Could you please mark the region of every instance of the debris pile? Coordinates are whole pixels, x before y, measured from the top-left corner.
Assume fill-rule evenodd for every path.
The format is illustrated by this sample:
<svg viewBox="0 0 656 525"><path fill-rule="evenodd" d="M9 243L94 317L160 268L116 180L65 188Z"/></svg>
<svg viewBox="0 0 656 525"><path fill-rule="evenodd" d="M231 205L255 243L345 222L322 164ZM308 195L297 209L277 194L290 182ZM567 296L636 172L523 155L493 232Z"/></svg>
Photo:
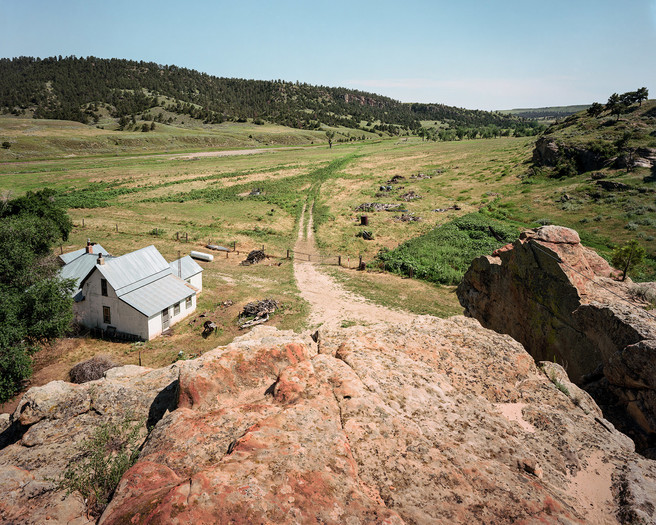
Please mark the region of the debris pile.
<svg viewBox="0 0 656 525"><path fill-rule="evenodd" d="M423 197L412 190L400 196L399 198L407 202L410 201L416 200L422 198Z"/></svg>
<svg viewBox="0 0 656 525"><path fill-rule="evenodd" d="M418 216L417 216L412 212L407 212L409 213L404 213L399 216L394 216L394 219L401 222L417 222L422 221L422 217Z"/></svg>
<svg viewBox="0 0 656 525"><path fill-rule="evenodd" d="M269 315L275 312L279 307L279 303L272 299L265 299L261 301L251 302L245 305L242 311L239 315L239 322L246 321L239 325L240 329L248 328L265 322L269 320Z"/></svg>
<svg viewBox="0 0 656 525"><path fill-rule="evenodd" d="M444 212L452 210L457 210L455 211L461 210L461 207L458 205L456 204L452 206L447 208L439 208L431 210L434 212Z"/></svg>
<svg viewBox="0 0 656 525"><path fill-rule="evenodd" d="M391 178L391 179L387 181L389 185L390 184L396 184L402 181L406 180L407 179L403 176L399 175L396 175Z"/></svg>
<svg viewBox="0 0 656 525"><path fill-rule="evenodd" d="M362 230L357 233L356 232L356 237L360 237L364 239L365 240L372 240L374 239L374 235L372 231L366 230Z"/></svg>
<svg viewBox="0 0 656 525"><path fill-rule="evenodd" d="M388 203L381 203L373 202L371 203L363 203L356 207L354 211L364 211L368 212L379 211L403 211L400 204Z"/></svg>
<svg viewBox="0 0 656 525"><path fill-rule="evenodd" d="M258 196L262 194L262 190L259 188L254 188L249 194L249 196Z"/></svg>
<svg viewBox="0 0 656 525"><path fill-rule="evenodd" d="M263 250L253 250L247 256L246 260L242 261L241 265L247 266L258 263L266 258L266 256Z"/></svg>
<svg viewBox="0 0 656 525"><path fill-rule="evenodd" d="M415 180L428 179L433 178L431 177L433 176L422 173L417 173L419 174L414 174L410 176L410 179Z"/></svg>

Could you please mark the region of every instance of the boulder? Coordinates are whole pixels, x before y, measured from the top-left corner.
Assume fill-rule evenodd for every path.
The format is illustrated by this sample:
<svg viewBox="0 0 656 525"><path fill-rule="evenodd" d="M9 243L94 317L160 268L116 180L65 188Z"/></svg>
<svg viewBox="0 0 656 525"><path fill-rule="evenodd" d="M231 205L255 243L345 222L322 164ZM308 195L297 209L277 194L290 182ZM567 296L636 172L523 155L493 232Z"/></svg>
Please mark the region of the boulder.
<svg viewBox="0 0 656 525"><path fill-rule="evenodd" d="M645 370L656 369L656 355L651 350L650 341L656 339L656 318L637 303L630 281L619 282L616 278L619 273L593 251L582 246L578 234L573 230L557 226L547 226L522 233L517 241L487 256L474 260L458 288L457 295L467 314L479 320L484 326L510 335L522 344L537 361L556 361L563 364L576 385L585 385L605 374L606 382L594 386L595 395L600 400L610 388L612 399L623 404L625 416L641 427L646 434L640 449L649 448L656 431L655 385L645 381ZM630 422L613 420L623 428Z"/></svg>

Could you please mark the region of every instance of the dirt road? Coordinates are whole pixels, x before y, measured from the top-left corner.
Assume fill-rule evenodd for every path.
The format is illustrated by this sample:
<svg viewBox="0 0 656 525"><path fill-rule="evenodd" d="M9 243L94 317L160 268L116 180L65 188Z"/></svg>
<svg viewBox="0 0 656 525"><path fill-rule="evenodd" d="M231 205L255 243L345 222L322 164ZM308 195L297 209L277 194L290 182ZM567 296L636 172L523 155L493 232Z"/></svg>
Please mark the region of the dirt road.
<svg viewBox="0 0 656 525"><path fill-rule="evenodd" d="M410 323L416 320L418 316L409 313L393 310L368 302L362 297L347 291L328 275L320 271L318 263L302 261L300 257L294 257L294 273L301 295L311 306L309 325L313 328L320 325L324 328L331 329L339 328L345 320L362 325L370 325L380 323ZM313 232L313 223L311 206L307 212L309 216L305 227L306 208L304 207L301 218L298 236L294 251L306 254L318 255Z"/></svg>

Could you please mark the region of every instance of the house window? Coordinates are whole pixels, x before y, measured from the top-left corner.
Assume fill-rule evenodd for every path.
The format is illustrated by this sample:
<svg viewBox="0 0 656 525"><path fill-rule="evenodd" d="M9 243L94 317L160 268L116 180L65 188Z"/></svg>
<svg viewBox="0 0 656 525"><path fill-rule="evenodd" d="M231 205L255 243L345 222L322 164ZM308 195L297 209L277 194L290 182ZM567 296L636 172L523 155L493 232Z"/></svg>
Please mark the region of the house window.
<svg viewBox="0 0 656 525"><path fill-rule="evenodd" d="M111 323L111 316L110 307L106 306L103 306L103 321L106 325Z"/></svg>
<svg viewBox="0 0 656 525"><path fill-rule="evenodd" d="M180 302L179 302L174 305L174 316L179 314L180 312Z"/></svg>
<svg viewBox="0 0 656 525"><path fill-rule="evenodd" d="M101 295L104 296L108 296L107 281L106 279L101 279Z"/></svg>
<svg viewBox="0 0 656 525"><path fill-rule="evenodd" d="M188 309L192 307L192 296L190 296L186 298L186 309Z"/></svg>

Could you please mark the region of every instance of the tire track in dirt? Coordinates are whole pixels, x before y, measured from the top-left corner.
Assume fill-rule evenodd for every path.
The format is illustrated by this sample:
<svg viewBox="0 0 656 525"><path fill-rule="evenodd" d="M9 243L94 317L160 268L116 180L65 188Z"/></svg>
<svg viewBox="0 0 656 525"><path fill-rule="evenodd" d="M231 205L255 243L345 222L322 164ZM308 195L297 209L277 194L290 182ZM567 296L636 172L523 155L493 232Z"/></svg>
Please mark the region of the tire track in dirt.
<svg viewBox="0 0 656 525"><path fill-rule="evenodd" d="M342 321L353 321L359 324L368 325L382 323L413 323L419 316L405 312L394 310L371 303L361 296L347 291L330 276L320 271L318 264L294 258L294 274L301 297L311 305L311 312L309 318L309 325L313 328L320 325L324 328L333 329L341 328ZM314 239L312 208L310 204L306 223L306 205L302 210L297 241L294 251L319 256Z"/></svg>

